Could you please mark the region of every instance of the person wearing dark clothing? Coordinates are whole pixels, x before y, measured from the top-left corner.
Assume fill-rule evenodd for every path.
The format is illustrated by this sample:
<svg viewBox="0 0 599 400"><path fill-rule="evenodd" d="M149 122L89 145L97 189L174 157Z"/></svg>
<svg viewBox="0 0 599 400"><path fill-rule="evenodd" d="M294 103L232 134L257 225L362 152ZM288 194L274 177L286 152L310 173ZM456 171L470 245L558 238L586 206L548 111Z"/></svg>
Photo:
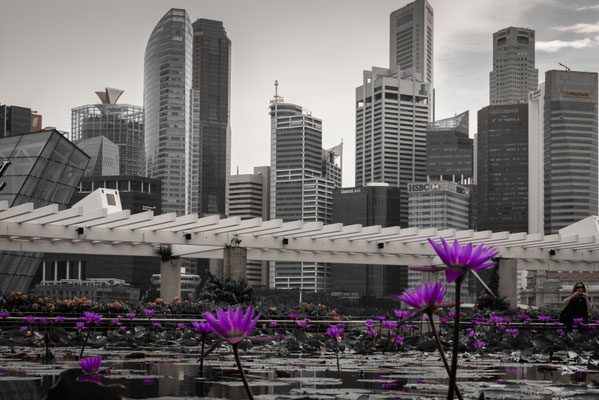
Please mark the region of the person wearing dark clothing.
<svg viewBox="0 0 599 400"><path fill-rule="evenodd" d="M574 284L571 295L567 297L563 300L563 304L567 304L560 316L560 322L566 325L569 331L571 331L573 326L578 324L574 320L582 318L584 323L588 323L592 306L589 300L585 284L582 282L578 282Z"/></svg>

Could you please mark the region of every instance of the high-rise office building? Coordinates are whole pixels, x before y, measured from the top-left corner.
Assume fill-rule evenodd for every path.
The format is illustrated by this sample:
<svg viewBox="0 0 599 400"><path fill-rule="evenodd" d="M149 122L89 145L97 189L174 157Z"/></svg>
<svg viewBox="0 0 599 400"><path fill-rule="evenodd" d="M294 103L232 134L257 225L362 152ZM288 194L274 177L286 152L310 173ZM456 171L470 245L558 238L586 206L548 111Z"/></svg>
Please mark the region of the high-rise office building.
<svg viewBox="0 0 599 400"><path fill-rule="evenodd" d="M270 213L271 219L281 219L285 221L302 220L308 222L319 221L330 224L332 213L332 192L341 185L341 172L336 159L334 150L326 151L322 150L322 121L312 116L310 112L297 105L284 102L276 93L270 105L271 127L271 170ZM329 285L330 266L322 263L278 263L271 269L270 286L278 288L300 288L310 290L326 290ZM329 174L323 176L323 170Z"/></svg>
<svg viewBox="0 0 599 400"><path fill-rule="evenodd" d="M537 89L538 79L538 71L535 67L535 31L530 29L514 27L508 27L493 34L493 69L490 73L490 105L496 105L526 103L529 92Z"/></svg>
<svg viewBox="0 0 599 400"><path fill-rule="evenodd" d="M399 225L400 217L399 208L400 190L396 187L391 187L386 184L373 184L363 187L344 188L336 189L333 194L333 212L332 223L341 223L345 225L360 224L364 226L379 225L383 227L395 226ZM345 295L392 296L406 288L408 268L404 266L390 265L334 264L331 268L331 290Z"/></svg>
<svg viewBox="0 0 599 400"><path fill-rule="evenodd" d="M229 192L230 198L228 216L239 216L243 219L260 218L267 220L269 219L270 211L269 203L270 199L270 167L264 166L262 167L254 167L254 174L242 174L232 175L229 179Z"/></svg>
<svg viewBox="0 0 599 400"><path fill-rule="evenodd" d="M544 229L546 234L555 234L562 228L587 217L598 213L598 91L598 74L589 72L551 70L546 72L545 81L543 141L544 145Z"/></svg>
<svg viewBox="0 0 599 400"><path fill-rule="evenodd" d="M400 76L405 77L419 74L419 80L429 84L433 88L434 28L434 12L427 0L417 0L390 14L390 68L395 71L399 66Z"/></svg>
<svg viewBox="0 0 599 400"><path fill-rule="evenodd" d="M228 196L227 191L229 187L227 181L230 174L231 142L230 114L231 68L231 42L228 38L222 22L208 19L198 19L193 25L193 74L192 86L197 95L194 99L194 106L200 114L194 117L193 128L199 140L197 147L199 154L199 164L197 174L199 194L198 199L198 210L201 215L218 214L222 215L226 214Z"/></svg>
<svg viewBox="0 0 599 400"><path fill-rule="evenodd" d="M430 84L417 80L415 76L404 80L397 71L375 67L372 71L363 71L363 85L356 89L356 186L364 186L371 182L385 182L392 186L400 188L401 194L400 209L402 215L400 225L408 226L408 202L407 183L426 180L426 140L429 112Z"/></svg>
<svg viewBox="0 0 599 400"><path fill-rule="evenodd" d="M430 123L427 127L426 144L426 174L430 180L446 180L456 182L465 182L473 177L473 139L469 138L469 112L465 111L459 115Z"/></svg>
<svg viewBox="0 0 599 400"><path fill-rule="evenodd" d="M41 131L42 120L42 116L31 112L31 109L25 107L2 105L0 103L0 138Z"/></svg>
<svg viewBox="0 0 599 400"><path fill-rule="evenodd" d="M37 208L51 204L58 204L60 208L66 208L88 164L89 157L56 130L48 130L37 133L17 135L0 139L0 158L4 163L1 170L0 187L0 201L7 201L9 208L30 202ZM44 254L37 253L0 252L0 292L5 293L12 291L26 291L29 287Z"/></svg>
<svg viewBox="0 0 599 400"><path fill-rule="evenodd" d="M270 167L266 166L254 168L253 174L239 174L230 176L229 181L229 208L228 215L231 217L238 216L244 219L260 218L264 221L269 219L270 207L269 208L270 194ZM245 275L249 284L255 287L268 287L268 261L247 260L247 266Z"/></svg>
<svg viewBox="0 0 599 400"><path fill-rule="evenodd" d="M123 94L122 90L111 88L105 88L105 90L96 92L101 101L101 104L91 104L78 107L72 109L72 125L71 140L78 145L83 141L103 137L118 146L119 158L119 164L117 174L141 176L145 176L144 125L143 107L126 104L117 104L117 100Z"/></svg>
<svg viewBox="0 0 599 400"><path fill-rule="evenodd" d="M478 159L477 172L477 230L508 231L513 233L528 232L528 104L514 104L512 105L488 106L478 111L477 155Z"/></svg>
<svg viewBox="0 0 599 400"><path fill-rule="evenodd" d="M470 228L470 188L451 181L429 181L427 182L415 182L408 185L409 201L409 225L410 227L465 230Z"/></svg>
<svg viewBox="0 0 599 400"><path fill-rule="evenodd" d="M193 61L192 57L193 39L193 27L186 10L173 8L164 15L153 30L147 44L144 63L144 116L145 148L147 164L147 176L162 180L162 206L164 212L174 212L181 215L197 212L197 203L193 202L192 193L196 193L195 197L197 201L197 170L194 171L194 157L198 157L198 153L194 149L195 140L192 125L192 100L194 96L192 90L192 81Z"/></svg>

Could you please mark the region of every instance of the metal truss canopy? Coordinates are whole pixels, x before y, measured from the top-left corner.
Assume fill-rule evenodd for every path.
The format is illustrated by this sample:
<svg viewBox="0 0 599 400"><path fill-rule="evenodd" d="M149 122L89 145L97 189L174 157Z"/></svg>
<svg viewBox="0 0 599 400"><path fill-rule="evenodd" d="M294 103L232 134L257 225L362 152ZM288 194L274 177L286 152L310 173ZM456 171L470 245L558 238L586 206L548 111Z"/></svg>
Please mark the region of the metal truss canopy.
<svg viewBox="0 0 599 400"><path fill-rule="evenodd" d="M177 217L173 214L153 215L152 211L131 215L128 210L111 212L106 208L87 211L77 206L60 212L55 204L35 209L31 203L9 208L4 200L0 204L0 251L11 251L83 254L106 254L142 256L155 256L154 247L163 244L171 244L175 255L191 258L223 258L223 247L237 244L248 249L247 258L254 260L319 262L354 264L378 264L412 266L437 265L441 262L426 239L431 238L438 241L440 236L449 241L457 239L462 243L484 244L497 247L500 257L518 259L518 268L533 270L587 270L599 267L599 236L588 229L579 229L585 235L572 234L579 230L576 224L562 230L561 234L550 235L483 231L425 228L408 228L352 225L294 222L284 222L280 220L263 221L259 219L242 220L237 217L221 219L216 215L202 218L192 215ZM587 225L597 222L597 217L591 217Z"/></svg>

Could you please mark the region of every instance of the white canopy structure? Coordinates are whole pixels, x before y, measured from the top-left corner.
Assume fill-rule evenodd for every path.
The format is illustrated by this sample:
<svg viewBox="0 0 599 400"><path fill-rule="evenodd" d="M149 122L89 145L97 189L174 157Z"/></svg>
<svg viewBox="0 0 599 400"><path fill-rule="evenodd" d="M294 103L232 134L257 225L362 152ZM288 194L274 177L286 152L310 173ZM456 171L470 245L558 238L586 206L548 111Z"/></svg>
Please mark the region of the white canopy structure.
<svg viewBox="0 0 599 400"><path fill-rule="evenodd" d="M86 254L110 254L144 256L153 256L155 246L169 244L173 247L173 255L190 258L223 258L223 248L237 245L247 249L247 259L257 260L399 265L397 266L424 266L440 264L440 260L426 239L444 238L449 241L457 239L462 243L484 244L496 247L502 259L517 259L517 268L531 270L593 271L599 268L599 218L593 216L563 229L557 234L552 235L500 232L426 228L408 228L333 224L325 225L319 222L283 222L279 220L263 221L259 218L246 220L235 217L222 219L217 216L200 218L196 215L177 216L173 213L154 215L152 211L131 215L129 210L121 210L119 205L103 196L102 201L91 201L93 194L70 209L59 211L56 204L35 209L31 203L9 208L6 202L0 202L0 251L9 251ZM110 196L114 191L102 189L102 195Z"/></svg>

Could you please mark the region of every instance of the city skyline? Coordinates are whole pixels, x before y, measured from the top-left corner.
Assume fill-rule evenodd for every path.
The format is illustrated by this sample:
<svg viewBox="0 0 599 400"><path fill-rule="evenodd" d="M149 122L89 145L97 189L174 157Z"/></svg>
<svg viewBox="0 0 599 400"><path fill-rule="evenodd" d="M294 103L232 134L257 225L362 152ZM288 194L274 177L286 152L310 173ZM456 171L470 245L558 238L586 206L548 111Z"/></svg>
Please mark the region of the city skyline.
<svg viewBox="0 0 599 400"><path fill-rule="evenodd" d="M223 21L232 42L232 95L231 114L232 144L232 171L250 172L254 166L268 164L270 145L268 103L274 92L274 80L280 81L279 92L287 102L305 105L323 120L323 147L327 148L344 140L344 186L354 186L355 128L354 90L360 83L363 69L388 66L389 14L406 5L410 1L380 1L376 7L357 1L304 2L297 4L266 1L247 3L229 1L216 3L183 1L172 3L139 1L84 4L72 1L59 1L50 3L11 2L4 5L5 12L0 15L0 35L20 39L0 43L0 52L11 55L0 76L0 103L30 107L44 116L44 125L70 131L70 108L94 102L92 91L105 86L122 88L126 92L120 102L143 106L143 55L147 41L157 21L172 7L186 8L192 19L205 18ZM527 27L536 31L536 65L542 77L547 70L560 69L560 62L577 71L596 71L599 60L599 7L591 1L561 2L554 0L521 2L467 1L448 2L429 0L435 12L435 60L436 118L441 119L469 110L471 116L488 104L489 73L492 68L492 34L509 26ZM311 53L313 57L297 57L298 51ZM48 20L62 29L48 29ZM476 121L472 120L470 137L475 133Z"/></svg>

